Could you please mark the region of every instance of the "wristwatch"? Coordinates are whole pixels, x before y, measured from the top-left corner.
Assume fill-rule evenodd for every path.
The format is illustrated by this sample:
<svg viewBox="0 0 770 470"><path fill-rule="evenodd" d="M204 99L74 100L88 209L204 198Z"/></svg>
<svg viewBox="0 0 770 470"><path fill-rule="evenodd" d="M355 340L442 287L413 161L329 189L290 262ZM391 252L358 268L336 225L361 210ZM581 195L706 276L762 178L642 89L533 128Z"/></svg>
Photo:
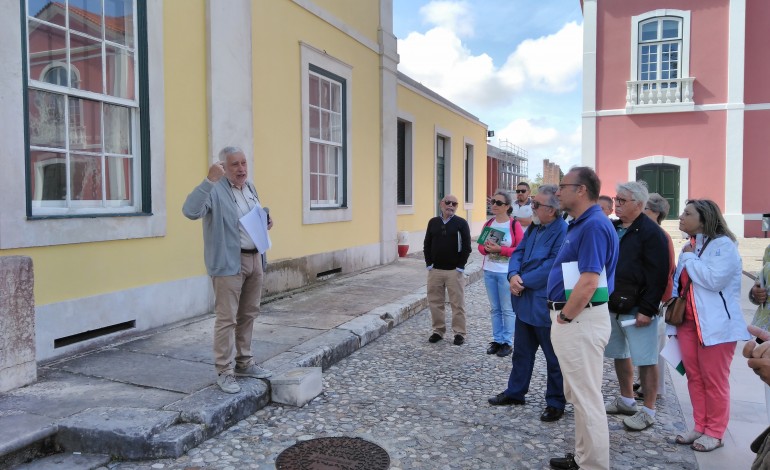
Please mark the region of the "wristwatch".
<svg viewBox="0 0 770 470"><path fill-rule="evenodd" d="M568 322L566 323L571 323L573 319L566 317L563 313L563 311L559 311L558 317L563 321Z"/></svg>

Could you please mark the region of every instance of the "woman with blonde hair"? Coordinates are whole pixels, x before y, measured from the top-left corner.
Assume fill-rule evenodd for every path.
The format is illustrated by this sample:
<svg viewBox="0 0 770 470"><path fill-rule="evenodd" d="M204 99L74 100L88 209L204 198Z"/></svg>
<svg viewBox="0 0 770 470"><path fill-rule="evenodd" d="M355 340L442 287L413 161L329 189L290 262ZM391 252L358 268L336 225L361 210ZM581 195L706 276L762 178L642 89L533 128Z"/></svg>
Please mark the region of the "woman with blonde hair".
<svg viewBox="0 0 770 470"><path fill-rule="evenodd" d="M736 237L728 228L719 208L712 200L688 200L679 220L679 228L690 236L690 242L683 247L674 278L674 295L686 298L684 322L676 328L688 383L688 389L693 408L694 429L675 438L677 444L689 444L694 451L707 452L722 446L722 439L729 421L730 403L729 372L737 341L750 339L740 305L742 262L737 249Z"/></svg>

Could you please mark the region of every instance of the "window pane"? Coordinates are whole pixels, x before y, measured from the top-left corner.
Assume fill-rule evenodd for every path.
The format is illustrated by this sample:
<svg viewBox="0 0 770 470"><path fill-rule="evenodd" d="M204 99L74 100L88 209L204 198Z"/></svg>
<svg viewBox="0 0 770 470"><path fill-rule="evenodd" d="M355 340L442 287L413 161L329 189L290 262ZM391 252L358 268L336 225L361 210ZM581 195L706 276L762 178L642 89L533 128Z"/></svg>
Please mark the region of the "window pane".
<svg viewBox="0 0 770 470"><path fill-rule="evenodd" d="M318 162L319 156L319 144L315 143L310 143L310 155L309 159L310 167L310 174L318 173L318 169L319 167Z"/></svg>
<svg viewBox="0 0 770 470"><path fill-rule="evenodd" d="M98 93L102 93L102 43L76 34L70 33L70 50L71 66L78 70L80 79L80 83L77 88Z"/></svg>
<svg viewBox="0 0 770 470"><path fill-rule="evenodd" d="M135 75L134 70L134 54L128 50L106 44L106 84L107 88L106 93L113 96L129 99L134 99L135 95L134 91L135 87L134 80Z"/></svg>
<svg viewBox="0 0 770 470"><path fill-rule="evenodd" d="M657 32L658 24L657 20L643 24L641 27L641 41L645 41L656 40L658 37Z"/></svg>
<svg viewBox="0 0 770 470"><path fill-rule="evenodd" d="M317 106L320 104L319 93L319 77L311 74L309 77L309 104L312 106Z"/></svg>
<svg viewBox="0 0 770 470"><path fill-rule="evenodd" d="M342 116L339 114L331 114L331 136L330 140L335 143L340 144L342 143Z"/></svg>
<svg viewBox="0 0 770 470"><path fill-rule="evenodd" d="M310 175L310 194L311 202L317 202L319 199L319 182L318 184L319 177L316 175Z"/></svg>
<svg viewBox="0 0 770 470"><path fill-rule="evenodd" d="M47 81L46 78L47 71L53 68L66 68L66 52L64 30L40 23L31 19L28 26L29 48L29 67L30 79L36 80ZM59 83L59 79L55 72L51 72L53 76L49 76L50 83L61 84L66 85L66 83ZM66 80L66 71L64 77Z"/></svg>
<svg viewBox="0 0 770 470"><path fill-rule="evenodd" d="M69 134L70 148L77 150L86 150L92 152L102 152L101 139L101 103L96 101L70 97L69 100Z"/></svg>
<svg viewBox="0 0 770 470"><path fill-rule="evenodd" d="M104 5L105 20L106 28L105 39L114 42L124 45L130 48L134 48L134 34L133 36L134 24L133 10L134 8L134 0L105 0Z"/></svg>
<svg viewBox="0 0 770 470"><path fill-rule="evenodd" d="M335 148L329 147L327 149L325 173L332 175L336 175L338 170L337 169L337 153Z"/></svg>
<svg viewBox="0 0 770 470"><path fill-rule="evenodd" d="M321 139L327 141L331 140L330 121L330 113L327 111L321 111Z"/></svg>
<svg viewBox="0 0 770 470"><path fill-rule="evenodd" d="M65 148L65 101L63 95L36 90L29 90L29 123L30 145L35 146L61 148Z"/></svg>
<svg viewBox="0 0 770 470"><path fill-rule="evenodd" d="M332 95L331 96L331 107L332 111L339 112L341 111L341 88L340 84L336 83L332 83L331 88Z"/></svg>
<svg viewBox="0 0 770 470"><path fill-rule="evenodd" d="M131 113L129 108L115 105L104 104L104 130L105 152L116 154L132 154L131 141L132 130L131 125Z"/></svg>
<svg viewBox="0 0 770 470"><path fill-rule="evenodd" d="M73 154L70 160L70 172L71 200L95 201L99 201L101 206L102 194L102 178L101 157L97 157Z"/></svg>
<svg viewBox="0 0 770 470"><path fill-rule="evenodd" d="M310 137L316 139L320 139L320 113L318 108L311 106L309 110L309 129Z"/></svg>
<svg viewBox="0 0 770 470"><path fill-rule="evenodd" d="M34 201L64 201L66 198L66 161L65 154L59 153L36 151L30 151L30 184L32 199Z"/></svg>
<svg viewBox="0 0 770 470"><path fill-rule="evenodd" d="M132 196L133 173L132 168L133 160L129 158L110 157L106 157L106 166L105 170L106 184L106 199L112 201L124 201L128 205L133 205Z"/></svg>
<svg viewBox="0 0 770 470"><path fill-rule="evenodd" d="M666 39L677 38L679 37L679 21L673 20L662 20L662 39Z"/></svg>
<svg viewBox="0 0 770 470"><path fill-rule="evenodd" d="M64 27L65 25L65 13L63 8L64 2L53 2L49 0L28 0L28 4L29 8L27 14L38 19Z"/></svg>
<svg viewBox="0 0 770 470"><path fill-rule="evenodd" d="M69 0L68 13L69 11L69 29L81 32L100 39L102 38L102 5L101 0Z"/></svg>
<svg viewBox="0 0 770 470"><path fill-rule="evenodd" d="M321 80L321 108L327 110L331 108L330 103L330 83L325 80Z"/></svg>

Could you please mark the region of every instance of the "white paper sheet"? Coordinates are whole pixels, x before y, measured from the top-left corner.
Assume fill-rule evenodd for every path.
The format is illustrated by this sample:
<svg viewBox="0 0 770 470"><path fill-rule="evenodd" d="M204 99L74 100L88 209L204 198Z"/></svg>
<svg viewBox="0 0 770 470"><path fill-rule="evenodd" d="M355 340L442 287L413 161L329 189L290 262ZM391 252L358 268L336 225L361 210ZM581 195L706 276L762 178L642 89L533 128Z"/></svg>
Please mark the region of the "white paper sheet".
<svg viewBox="0 0 770 470"><path fill-rule="evenodd" d="M255 243L256 247L260 253L265 253L271 248L271 242L267 228L267 215L260 205L256 205L251 211L239 219L242 225L247 233Z"/></svg>
<svg viewBox="0 0 770 470"><path fill-rule="evenodd" d="M683 367L681 352L677 337L673 336L668 339L665 347L661 351L660 355L682 375L685 375L684 365Z"/></svg>

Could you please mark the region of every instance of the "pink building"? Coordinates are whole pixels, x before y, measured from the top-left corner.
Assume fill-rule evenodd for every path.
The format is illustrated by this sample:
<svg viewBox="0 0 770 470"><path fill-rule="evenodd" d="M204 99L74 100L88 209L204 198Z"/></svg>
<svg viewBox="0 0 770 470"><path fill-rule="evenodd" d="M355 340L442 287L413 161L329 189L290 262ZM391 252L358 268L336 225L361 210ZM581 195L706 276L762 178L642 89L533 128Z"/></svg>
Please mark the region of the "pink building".
<svg viewBox="0 0 770 470"><path fill-rule="evenodd" d="M583 116L583 164L595 167L603 182L603 194L614 194L615 183L639 179L647 181L651 189L667 198L672 206L670 218L677 218L688 198L710 198L720 205L731 230L739 236L761 237L761 214L770 212L770 157L770 87L765 83L770 71L768 56L767 27L770 22L770 2L763 0L583 0L584 25Z"/></svg>

